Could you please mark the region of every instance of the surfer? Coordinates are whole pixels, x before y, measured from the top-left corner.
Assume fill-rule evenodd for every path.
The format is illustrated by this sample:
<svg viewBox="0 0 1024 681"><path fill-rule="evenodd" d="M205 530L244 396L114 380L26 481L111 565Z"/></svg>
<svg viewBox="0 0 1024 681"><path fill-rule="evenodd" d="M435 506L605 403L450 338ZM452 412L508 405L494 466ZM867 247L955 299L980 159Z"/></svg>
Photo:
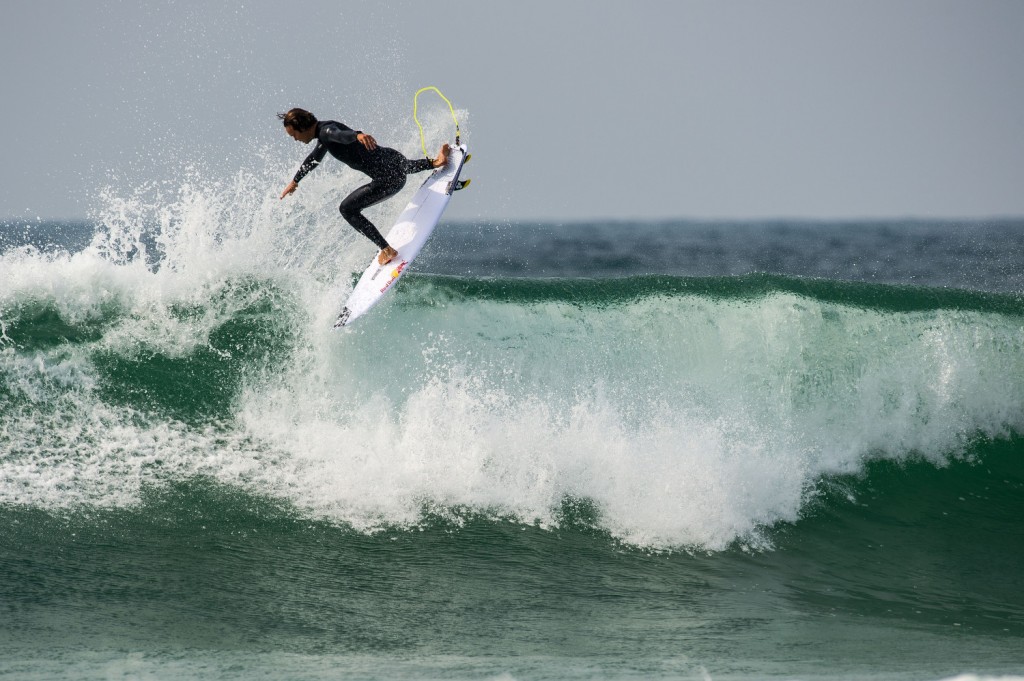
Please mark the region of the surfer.
<svg viewBox="0 0 1024 681"><path fill-rule="evenodd" d="M369 176L371 181L350 193L339 206L340 213L355 229L375 243L381 250L378 256L378 264L383 265L392 260L397 254L378 230L362 213L364 209L383 201L399 192L406 183L406 175L445 166L450 152L449 144L444 144L434 159L411 160L395 149L379 146L372 136L335 121L320 121L311 113L299 108L295 108L277 116L282 120L287 134L297 141L307 144L315 139L318 143L304 161L281 195L281 199L295 191L302 178L322 161L327 152L340 161Z"/></svg>

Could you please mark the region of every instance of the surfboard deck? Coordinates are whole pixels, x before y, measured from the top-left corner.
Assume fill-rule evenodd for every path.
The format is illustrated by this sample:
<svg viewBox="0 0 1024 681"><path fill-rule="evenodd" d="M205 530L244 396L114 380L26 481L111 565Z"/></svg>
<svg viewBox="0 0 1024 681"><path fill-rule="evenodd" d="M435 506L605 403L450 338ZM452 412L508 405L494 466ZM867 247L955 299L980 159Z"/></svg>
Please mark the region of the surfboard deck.
<svg viewBox="0 0 1024 681"><path fill-rule="evenodd" d="M376 253L353 290L334 324L335 330L348 326L371 309L397 282L417 256L438 223L454 191L469 183L460 180L460 174L469 154L465 143L451 149L448 164L443 168L434 170L417 191L386 236L388 243L398 251L398 255L385 265L378 265Z"/></svg>

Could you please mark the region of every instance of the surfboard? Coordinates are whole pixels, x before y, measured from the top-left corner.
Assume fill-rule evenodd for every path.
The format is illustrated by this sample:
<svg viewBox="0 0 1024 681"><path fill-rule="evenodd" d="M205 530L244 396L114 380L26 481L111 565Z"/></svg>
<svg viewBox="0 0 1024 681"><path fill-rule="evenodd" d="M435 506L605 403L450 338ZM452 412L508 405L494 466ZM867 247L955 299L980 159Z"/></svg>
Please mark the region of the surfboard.
<svg viewBox="0 0 1024 681"><path fill-rule="evenodd" d="M453 192L469 183L459 179L463 167L468 157L467 145L462 144L451 149L448 163L445 167L434 170L417 191L386 236L388 243L398 251L398 255L385 265L378 265L376 253L353 290L334 324L336 330L347 326L366 313L392 289L414 260L434 230L451 198Z"/></svg>

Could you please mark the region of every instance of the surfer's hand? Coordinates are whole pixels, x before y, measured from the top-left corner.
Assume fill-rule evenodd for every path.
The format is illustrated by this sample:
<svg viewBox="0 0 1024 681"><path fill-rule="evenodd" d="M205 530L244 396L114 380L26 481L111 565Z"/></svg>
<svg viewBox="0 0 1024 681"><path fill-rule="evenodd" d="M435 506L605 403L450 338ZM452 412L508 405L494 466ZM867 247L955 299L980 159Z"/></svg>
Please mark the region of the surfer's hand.
<svg viewBox="0 0 1024 681"><path fill-rule="evenodd" d="M357 133L357 139L366 149L371 151L377 148L377 144L375 139L371 135L363 133Z"/></svg>
<svg viewBox="0 0 1024 681"><path fill-rule="evenodd" d="M294 192L298 188L298 183L293 180L289 183L281 194L280 199L282 199L286 196Z"/></svg>

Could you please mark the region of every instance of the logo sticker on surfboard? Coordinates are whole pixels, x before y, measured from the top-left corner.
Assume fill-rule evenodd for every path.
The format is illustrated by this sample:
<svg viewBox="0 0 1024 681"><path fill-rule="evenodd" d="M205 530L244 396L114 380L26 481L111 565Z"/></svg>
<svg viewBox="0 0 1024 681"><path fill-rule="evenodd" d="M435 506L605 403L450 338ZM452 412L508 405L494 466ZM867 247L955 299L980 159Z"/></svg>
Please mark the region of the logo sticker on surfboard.
<svg viewBox="0 0 1024 681"><path fill-rule="evenodd" d="M400 275L403 270L408 263L404 260L391 272L391 277L380 291L383 294L397 279Z"/></svg>

